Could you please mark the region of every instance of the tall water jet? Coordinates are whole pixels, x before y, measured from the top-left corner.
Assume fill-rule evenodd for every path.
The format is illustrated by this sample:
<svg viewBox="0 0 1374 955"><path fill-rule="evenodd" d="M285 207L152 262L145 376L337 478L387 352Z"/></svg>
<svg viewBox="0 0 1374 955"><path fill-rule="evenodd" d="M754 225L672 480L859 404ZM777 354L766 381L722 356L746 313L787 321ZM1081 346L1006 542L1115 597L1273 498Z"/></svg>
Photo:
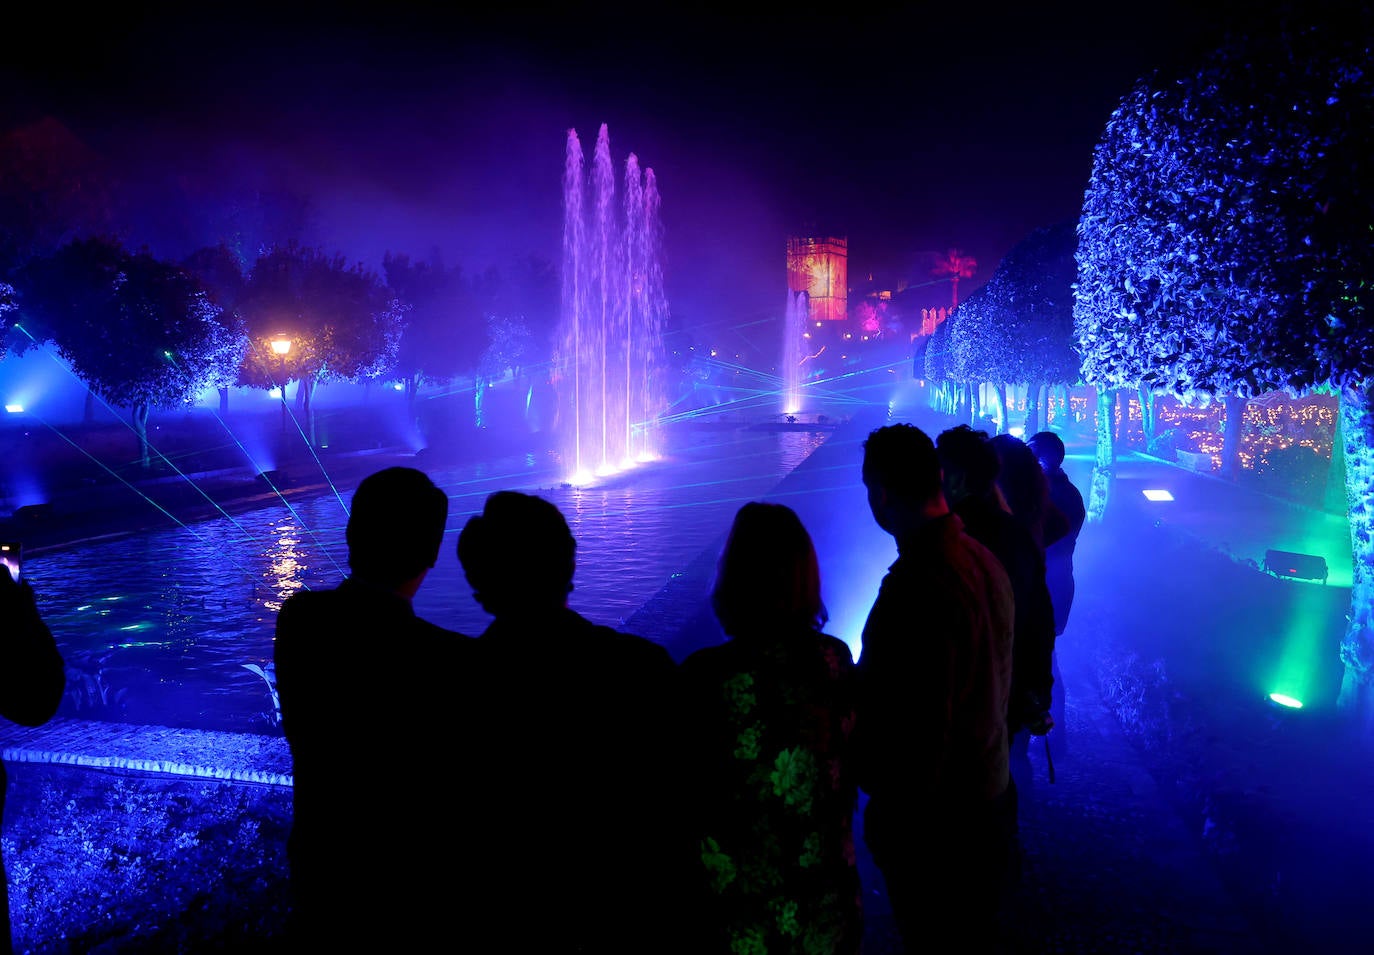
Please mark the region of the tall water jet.
<svg viewBox="0 0 1374 955"><path fill-rule="evenodd" d="M804 336L809 314L809 299L806 291L793 292L789 290L784 317L784 330L781 360L783 389L782 394L782 414L793 415L802 410L802 366L806 356Z"/></svg>
<svg viewBox="0 0 1374 955"><path fill-rule="evenodd" d="M663 329L667 314L661 259L660 198L652 168L641 170L637 156L630 152L624 167L622 204L616 203L616 179L606 124L600 126L589 175L584 171L583 151L575 129L568 130L564 179L564 219L561 316L555 378L559 401L559 440L564 468L574 483L617 471L659 456L658 416L665 408Z"/></svg>

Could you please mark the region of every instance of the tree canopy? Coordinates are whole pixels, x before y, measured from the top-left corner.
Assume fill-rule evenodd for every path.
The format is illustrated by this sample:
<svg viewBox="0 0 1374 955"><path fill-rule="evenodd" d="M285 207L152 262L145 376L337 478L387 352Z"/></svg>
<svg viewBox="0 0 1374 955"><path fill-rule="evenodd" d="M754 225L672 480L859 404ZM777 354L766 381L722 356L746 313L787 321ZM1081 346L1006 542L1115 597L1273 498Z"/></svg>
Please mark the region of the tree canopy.
<svg viewBox="0 0 1374 955"><path fill-rule="evenodd" d="M244 364L244 383L268 388L282 383L282 361L267 344L281 334L293 342L285 363L288 377L313 385L323 381L364 381L378 376L393 366L403 327L403 313L379 277L359 264L349 265L343 257L291 244L270 250L254 262L239 306L252 345Z"/></svg>
<svg viewBox="0 0 1374 955"><path fill-rule="evenodd" d="M484 313L478 292L467 279L460 267L445 268L440 261L414 262L407 255L389 255L384 258L383 273L388 289L408 307L406 328L397 350L394 371L407 383L407 391L412 397L422 382L446 382L475 369L484 341Z"/></svg>
<svg viewBox="0 0 1374 955"><path fill-rule="evenodd" d="M1079 224L1078 289L1074 318L1087 382L1117 388L1143 383L1189 400L1231 395L1247 397L1276 388L1302 389L1368 376L1374 351L1374 327L1363 320L1371 271L1371 194L1360 173L1371 155L1374 83L1368 63L1368 13L1362 31L1348 21L1284 22L1241 38L1220 49L1196 74L1157 89L1141 81L1114 111L1099 142Z"/></svg>
<svg viewBox="0 0 1374 955"><path fill-rule="evenodd" d="M1289 11L1221 47L1194 75L1156 88L1143 80L1114 111L1098 145L1079 227L1078 288L1074 317L1088 382L1117 386L1141 383L1188 398L1228 397L1227 445L1239 427L1229 403L1275 388L1298 392L1327 385L1338 390L1354 562L1351 615L1340 652L1346 667L1340 700L1374 729L1374 394L1374 325L1368 317L1374 261L1374 207L1367 172L1374 148L1374 79L1369 52L1374 39L1374 10L1352 4L1309 19Z"/></svg>
<svg viewBox="0 0 1374 955"><path fill-rule="evenodd" d="M999 340L1009 381L1031 384L1077 384L1081 375L1081 361L1073 334L1074 283L1076 278L1076 222L1070 221L1035 230L1004 256L987 285L989 302L999 308L1006 321Z"/></svg>
<svg viewBox="0 0 1374 955"><path fill-rule="evenodd" d="M74 240L51 254L33 261L21 271L21 316L33 316L74 372L97 394L113 405L131 408L145 466L149 462L145 428L150 409L174 407L194 400L213 379L227 333L218 321L219 310L191 277L178 267L157 260L147 253L129 253L111 239Z"/></svg>

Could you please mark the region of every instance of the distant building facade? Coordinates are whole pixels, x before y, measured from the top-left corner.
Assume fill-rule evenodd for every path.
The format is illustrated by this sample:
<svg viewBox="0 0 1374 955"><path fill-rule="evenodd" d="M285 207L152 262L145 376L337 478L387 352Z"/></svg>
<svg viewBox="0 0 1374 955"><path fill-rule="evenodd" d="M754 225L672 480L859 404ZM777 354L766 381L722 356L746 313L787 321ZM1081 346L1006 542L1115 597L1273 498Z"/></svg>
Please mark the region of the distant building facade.
<svg viewBox="0 0 1374 955"><path fill-rule="evenodd" d="M818 322L834 322L847 320L848 275L847 270L847 239L837 237L815 238L790 237L787 246L787 271L789 292L807 292L809 305L808 314L810 320Z"/></svg>

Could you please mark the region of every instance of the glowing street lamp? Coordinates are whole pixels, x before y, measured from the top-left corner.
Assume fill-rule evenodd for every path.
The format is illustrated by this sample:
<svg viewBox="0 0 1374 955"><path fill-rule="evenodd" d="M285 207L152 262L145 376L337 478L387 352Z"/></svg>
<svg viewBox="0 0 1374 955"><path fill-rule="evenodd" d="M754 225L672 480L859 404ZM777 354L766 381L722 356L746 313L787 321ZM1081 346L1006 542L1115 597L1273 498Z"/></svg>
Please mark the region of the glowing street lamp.
<svg viewBox="0 0 1374 955"><path fill-rule="evenodd" d="M291 348L292 340L280 335L269 343L273 353L281 357L282 373L282 379L280 389L282 420L282 433L286 433L287 410L286 399L287 372L286 360Z"/></svg>

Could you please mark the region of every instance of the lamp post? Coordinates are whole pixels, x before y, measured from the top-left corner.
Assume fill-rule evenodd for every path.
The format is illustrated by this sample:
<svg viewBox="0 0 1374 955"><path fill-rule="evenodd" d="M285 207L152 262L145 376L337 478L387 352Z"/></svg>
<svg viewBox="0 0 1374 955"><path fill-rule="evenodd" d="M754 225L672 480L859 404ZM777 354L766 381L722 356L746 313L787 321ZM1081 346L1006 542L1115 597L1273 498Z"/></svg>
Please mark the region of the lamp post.
<svg viewBox="0 0 1374 955"><path fill-rule="evenodd" d="M292 343L290 339L283 336L279 336L270 342L273 353L281 357L282 377L280 389L282 424L282 433L286 434L287 409L285 389L288 381L286 363L287 356L291 348Z"/></svg>

